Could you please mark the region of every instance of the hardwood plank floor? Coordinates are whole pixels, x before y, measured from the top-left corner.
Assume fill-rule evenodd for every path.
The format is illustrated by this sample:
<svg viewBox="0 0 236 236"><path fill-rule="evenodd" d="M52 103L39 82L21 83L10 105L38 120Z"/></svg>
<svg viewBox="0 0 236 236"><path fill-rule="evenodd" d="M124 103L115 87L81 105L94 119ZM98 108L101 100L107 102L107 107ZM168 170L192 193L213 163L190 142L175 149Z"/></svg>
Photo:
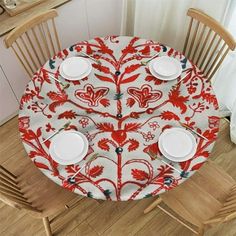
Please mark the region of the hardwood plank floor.
<svg viewBox="0 0 236 236"><path fill-rule="evenodd" d="M146 215L142 214L145 207L153 201L153 198L138 201L126 202L105 202L99 204L90 199L84 198L77 207L73 209L62 219L56 222L52 226L55 235L84 236L134 236L192 236L194 234L162 212L157 209ZM42 221L31 217L23 212L5 205L0 202L0 235L3 236L15 235L28 236L32 235L41 236L45 235L44 229ZM28 158L20 140L18 130L18 123L17 118L13 118L11 121L0 127L0 163L12 170L16 170L18 165L24 165L24 158ZM223 167L232 177L236 179L236 146L230 142L229 135L229 128L227 122L223 120L218 140L212 153L212 159ZM227 223L210 229L206 232L206 236L236 236L236 220Z"/></svg>

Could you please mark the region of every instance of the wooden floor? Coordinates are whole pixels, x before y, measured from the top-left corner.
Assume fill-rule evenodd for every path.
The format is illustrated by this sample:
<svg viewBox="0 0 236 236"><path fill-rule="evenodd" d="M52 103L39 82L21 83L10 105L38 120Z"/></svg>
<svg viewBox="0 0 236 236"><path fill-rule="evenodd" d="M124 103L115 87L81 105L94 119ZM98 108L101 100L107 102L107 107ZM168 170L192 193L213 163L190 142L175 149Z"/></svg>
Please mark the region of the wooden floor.
<svg viewBox="0 0 236 236"><path fill-rule="evenodd" d="M79 206L75 208L59 222L52 226L55 235L68 235L95 236L99 235L108 236L126 236L130 235L143 236L190 236L194 234L169 217L157 209L146 215L143 214L143 210L154 200L151 198L139 201L125 202L104 202L100 204L91 199L85 198L81 201ZM34 219L23 212L5 205L0 202L0 236L9 236L13 235L28 236L34 235L38 236L45 235L43 226L41 220ZM0 128L0 163L7 167L11 165L11 169L23 164L21 157L28 158L24 150L20 140L17 125L17 119L15 118ZM212 158L224 168L232 177L236 179L236 146L230 142L229 135L229 130L227 122L222 121L221 132L219 136L219 141L223 144L219 145L216 143ZM236 236L236 220L228 223L208 230L206 236Z"/></svg>

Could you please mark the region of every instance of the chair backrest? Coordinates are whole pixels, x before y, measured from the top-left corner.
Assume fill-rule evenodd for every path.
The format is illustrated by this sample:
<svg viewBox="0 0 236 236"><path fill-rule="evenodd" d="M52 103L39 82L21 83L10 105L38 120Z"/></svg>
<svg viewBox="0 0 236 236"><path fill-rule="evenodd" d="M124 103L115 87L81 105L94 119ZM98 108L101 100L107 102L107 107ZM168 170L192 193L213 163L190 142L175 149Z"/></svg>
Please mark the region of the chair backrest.
<svg viewBox="0 0 236 236"><path fill-rule="evenodd" d="M40 212L37 208L33 207L31 202L25 197L23 192L19 185L19 181L17 176L10 172L1 165L0 166L0 200L7 204L11 206L19 209L23 209L35 212Z"/></svg>
<svg viewBox="0 0 236 236"><path fill-rule="evenodd" d="M61 48L55 24L54 18L58 15L56 10L49 10L49 11L39 14L28 20L13 30L6 36L5 40L5 44L7 48L12 47L17 57L20 61L23 66L30 77L32 77L33 73L39 68L51 57L61 50Z"/></svg>
<svg viewBox="0 0 236 236"><path fill-rule="evenodd" d="M234 185L231 189L230 193L229 193L224 202L222 206L219 210L215 216L203 223L205 223L205 224L222 223L233 219L236 218L236 185Z"/></svg>
<svg viewBox="0 0 236 236"><path fill-rule="evenodd" d="M196 9L190 8L187 13L191 18L184 46L183 53L186 57L196 64L204 73L204 75L208 77L209 81L213 76L223 61L229 50L234 50L236 45L235 41L231 34L221 25L214 19L201 11Z"/></svg>

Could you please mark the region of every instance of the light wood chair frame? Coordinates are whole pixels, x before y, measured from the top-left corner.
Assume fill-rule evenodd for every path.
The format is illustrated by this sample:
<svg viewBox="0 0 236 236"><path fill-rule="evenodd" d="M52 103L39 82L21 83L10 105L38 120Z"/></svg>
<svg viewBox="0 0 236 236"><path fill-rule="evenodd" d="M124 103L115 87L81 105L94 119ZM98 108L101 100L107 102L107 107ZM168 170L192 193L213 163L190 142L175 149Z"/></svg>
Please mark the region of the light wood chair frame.
<svg viewBox="0 0 236 236"><path fill-rule="evenodd" d="M210 81L222 63L226 56L230 50L234 50L236 46L236 42L230 33L218 22L213 18L198 9L190 8L186 14L191 18L190 21L185 41L183 50L183 54L189 59L193 62L202 70L209 81Z"/></svg>
<svg viewBox="0 0 236 236"><path fill-rule="evenodd" d="M7 48L11 47L16 55L18 59L23 66L30 78L50 57L51 57L61 50L61 45L59 40L58 33L56 27L54 18L58 16L57 11L53 9L42 13L37 15L26 21L19 26L14 29L5 37L4 41ZM49 25L50 20L52 25L52 30L50 30ZM39 33L37 35L37 29Z"/></svg>
<svg viewBox="0 0 236 236"><path fill-rule="evenodd" d="M201 227L197 227L181 217L165 204L165 201L161 194L158 198L144 210L144 214L148 213L156 207L158 208L178 222L190 230L194 233L198 235L204 235L205 230L215 224L222 223L229 221L236 218L236 182L232 179L232 186L229 190L223 202L216 212L214 216L209 219L208 219L203 222L202 223ZM211 165L216 165L211 161L207 161Z"/></svg>
<svg viewBox="0 0 236 236"><path fill-rule="evenodd" d="M47 236L52 236L51 224L61 217L67 213L67 210L72 209L77 206L81 198L76 200L69 204L65 204L65 208L64 212L62 209L56 209L60 212L53 218L49 220L49 216L43 215L41 210L34 206L34 203L30 202L26 196L24 192L20 183L19 177L10 172L1 165L0 166L0 200L7 204L7 205L11 206L20 210L22 209L25 210L35 217L38 218L42 218L45 229ZM47 201L47 198L43 200Z"/></svg>

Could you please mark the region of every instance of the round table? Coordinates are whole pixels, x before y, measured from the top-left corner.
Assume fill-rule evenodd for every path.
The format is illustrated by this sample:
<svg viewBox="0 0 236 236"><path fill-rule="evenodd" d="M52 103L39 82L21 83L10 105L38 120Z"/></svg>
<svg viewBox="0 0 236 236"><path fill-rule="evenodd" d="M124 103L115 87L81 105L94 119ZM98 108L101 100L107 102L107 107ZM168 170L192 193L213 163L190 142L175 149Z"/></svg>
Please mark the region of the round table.
<svg viewBox="0 0 236 236"><path fill-rule="evenodd" d="M170 48L153 41L138 38L109 36L105 38L98 38L78 43L60 52L46 63L33 77L27 86L21 100L19 116L19 128L22 140L28 155L37 167L47 176L61 186L82 195L98 199L115 200L135 200L157 195L173 188L180 184L192 175L207 160L215 142L219 129L218 103L211 86L198 68L180 53ZM191 160L179 163L170 163L182 172L181 174L155 158L160 155L157 144L159 135L167 128L180 126L179 121L184 123L206 137L208 141L196 136L197 142L197 152ZM50 139L44 143L41 142L66 124L69 120L71 123L68 129L78 130L86 136L89 142L89 151L83 161L74 165L63 166L53 161L49 154ZM181 62L183 70L181 78L187 74L186 78L176 86L176 80L170 81L163 81L152 76L147 66L141 65L141 61L146 60L158 52L162 55L174 57ZM101 61L101 65L91 60L93 69L89 76L79 81L66 81L59 75L58 68L64 59L78 54L82 51ZM83 166L90 157L96 153L96 158L86 164L85 168L75 177L76 184L69 183L67 179ZM54 73L55 77L71 86L63 90L62 85L48 76L49 71Z"/></svg>

